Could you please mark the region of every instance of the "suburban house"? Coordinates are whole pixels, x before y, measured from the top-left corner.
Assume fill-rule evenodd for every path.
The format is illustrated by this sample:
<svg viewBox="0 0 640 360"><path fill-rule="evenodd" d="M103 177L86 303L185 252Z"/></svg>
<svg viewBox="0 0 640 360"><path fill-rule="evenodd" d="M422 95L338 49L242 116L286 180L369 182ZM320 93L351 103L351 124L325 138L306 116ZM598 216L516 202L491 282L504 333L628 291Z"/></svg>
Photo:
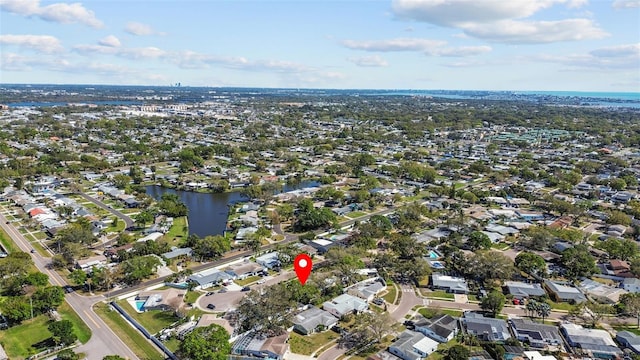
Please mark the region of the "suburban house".
<svg viewBox="0 0 640 360"><path fill-rule="evenodd" d="M136 301L144 301L144 303L138 310L142 311L153 310L167 310L175 308L182 304L184 295L186 294L186 290L171 288L169 289L140 292L135 298Z"/></svg>
<svg viewBox="0 0 640 360"><path fill-rule="evenodd" d="M458 332L458 319L446 314L443 314L430 319L422 317L414 322L415 330L441 343L445 343L455 338Z"/></svg>
<svg viewBox="0 0 640 360"><path fill-rule="evenodd" d="M383 279L379 278L370 279L356 284L348 288L346 292L351 295L356 296L370 303L377 295L377 294L386 289L386 284Z"/></svg>
<svg viewBox="0 0 640 360"><path fill-rule="evenodd" d="M579 286L581 290L585 293L591 298L601 303L608 304L616 304L619 300L620 296L627 293L627 291L621 288L609 286L589 279L586 279L581 282Z"/></svg>
<svg viewBox="0 0 640 360"><path fill-rule="evenodd" d="M504 285L506 289L507 293L513 295L514 298L521 299L529 298L534 297L541 297L546 295L546 293L540 284L536 283L527 283L516 281L505 281Z"/></svg>
<svg viewBox="0 0 640 360"><path fill-rule="evenodd" d="M404 360L419 360L428 356L437 350L439 343L427 337L420 333L408 330L404 330L389 348L388 351L392 354L397 356Z"/></svg>
<svg viewBox="0 0 640 360"><path fill-rule="evenodd" d="M172 247L171 251L166 253L163 253L162 256L167 259L172 259L180 257L191 257L192 255L192 249L188 247L186 248L182 248Z"/></svg>
<svg viewBox="0 0 640 360"><path fill-rule="evenodd" d="M231 353L235 355L242 355L259 358L275 360L282 360L288 349L288 342L289 333L284 333L283 335L266 338L251 332L252 333L245 334L234 343Z"/></svg>
<svg viewBox="0 0 640 360"><path fill-rule="evenodd" d="M574 287L567 283L558 282L554 282L549 280L545 280L544 284L549 291L551 297L560 302L566 302L579 304L587 300L580 290Z"/></svg>
<svg viewBox="0 0 640 360"><path fill-rule="evenodd" d="M360 312L368 309L368 304L363 300L351 295L347 294L342 294L335 298L330 301L323 302L323 309L327 311L340 319L344 315L355 312Z"/></svg>
<svg viewBox="0 0 640 360"><path fill-rule="evenodd" d="M86 272L91 270L94 266L99 268L107 264L107 258L103 255L96 255L85 259L77 260L75 266L78 269L80 269Z"/></svg>
<svg viewBox="0 0 640 360"><path fill-rule="evenodd" d="M431 275L432 280L430 283L431 289L437 289L444 290L450 293L467 294L469 293L468 285L465 279L436 273Z"/></svg>
<svg viewBox="0 0 640 360"><path fill-rule="evenodd" d="M244 262L246 263L235 264L225 269L225 272L230 275L232 279L244 279L250 276L255 276L260 272L264 270L264 267L256 263L252 262Z"/></svg>
<svg viewBox="0 0 640 360"><path fill-rule="evenodd" d="M476 313L465 313L462 321L465 326L467 333L475 336L484 341L500 342L511 338L511 336L507 322L501 319L487 318L480 314Z"/></svg>
<svg viewBox="0 0 640 360"><path fill-rule="evenodd" d="M310 307L310 308L296 315L293 320L294 330L303 335L308 335L318 331L322 331L330 328L337 324L338 320L336 317L327 311L314 307Z"/></svg>
<svg viewBox="0 0 640 360"><path fill-rule="evenodd" d="M515 336L518 340L528 344L532 347L537 348L545 348L548 346L557 346L562 345L563 340L556 326L539 324L534 322L529 319L515 318L511 318L509 322Z"/></svg>
<svg viewBox="0 0 640 360"><path fill-rule="evenodd" d="M227 273L214 268L197 273L192 275L188 277L188 280L196 284L195 290L202 289L218 285L224 281L232 279L231 275Z"/></svg>
<svg viewBox="0 0 640 360"><path fill-rule="evenodd" d="M583 328L582 326L570 323L561 324L561 331L569 345L581 352L592 357L606 359L613 359L623 354L622 352L617 346L607 331L599 329L591 329Z"/></svg>
<svg viewBox="0 0 640 360"><path fill-rule="evenodd" d="M628 331L619 331L616 335L616 339L618 343L634 352L636 354L640 354L640 336L637 335Z"/></svg>
<svg viewBox="0 0 640 360"><path fill-rule="evenodd" d="M257 263L266 268L271 269L278 268L282 265L278 257L278 253L276 252L270 252L268 253L260 256L256 258L256 263Z"/></svg>

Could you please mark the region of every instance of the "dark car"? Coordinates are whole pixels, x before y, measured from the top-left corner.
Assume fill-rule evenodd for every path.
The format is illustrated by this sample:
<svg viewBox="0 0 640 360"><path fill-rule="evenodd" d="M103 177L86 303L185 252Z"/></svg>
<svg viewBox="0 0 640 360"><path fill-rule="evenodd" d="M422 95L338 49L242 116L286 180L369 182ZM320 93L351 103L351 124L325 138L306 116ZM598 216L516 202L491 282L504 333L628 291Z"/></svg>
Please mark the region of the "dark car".
<svg viewBox="0 0 640 360"><path fill-rule="evenodd" d="M250 287L248 286L244 286L241 291L246 292L246 291L250 291Z"/></svg>
<svg viewBox="0 0 640 360"><path fill-rule="evenodd" d="M208 292L204 295L206 296L210 296L214 294L214 292Z"/></svg>
<svg viewBox="0 0 640 360"><path fill-rule="evenodd" d="M31 253L35 253L35 249L31 249L30 251Z"/></svg>
<svg viewBox="0 0 640 360"><path fill-rule="evenodd" d="M65 286L64 289L66 293L70 293L74 291L74 289L70 286Z"/></svg>
<svg viewBox="0 0 640 360"><path fill-rule="evenodd" d="M212 310L215 309L215 305L213 304L209 304L208 303L207 308Z"/></svg>
<svg viewBox="0 0 640 360"><path fill-rule="evenodd" d="M381 298L375 298L372 302L377 305L381 305L384 304L384 300Z"/></svg>

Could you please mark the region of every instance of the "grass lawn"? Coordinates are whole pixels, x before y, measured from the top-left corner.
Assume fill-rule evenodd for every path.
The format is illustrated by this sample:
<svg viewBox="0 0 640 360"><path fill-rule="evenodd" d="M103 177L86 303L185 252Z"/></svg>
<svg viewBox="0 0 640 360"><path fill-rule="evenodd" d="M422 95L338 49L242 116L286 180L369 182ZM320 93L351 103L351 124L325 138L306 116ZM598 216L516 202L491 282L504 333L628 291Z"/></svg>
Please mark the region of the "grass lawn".
<svg viewBox="0 0 640 360"><path fill-rule="evenodd" d="M173 224L164 238L173 246L176 246L182 243L188 236L188 227L186 221L186 217L179 217L174 219Z"/></svg>
<svg viewBox="0 0 640 360"><path fill-rule="evenodd" d="M10 328L6 330L0 331L0 341L7 354L10 359L23 359L48 348L47 339L51 338L51 334L47 328L49 320L48 316L44 315L40 315L32 319L25 321L21 324Z"/></svg>
<svg viewBox="0 0 640 360"><path fill-rule="evenodd" d="M432 298L436 298L453 299L451 300L455 299L455 298L454 294L448 293L446 291L438 290L436 291L432 291L428 293L427 292L427 297Z"/></svg>
<svg viewBox="0 0 640 360"><path fill-rule="evenodd" d="M348 217L354 219L367 215L367 213L360 211L355 211L350 213L349 212Z"/></svg>
<svg viewBox="0 0 640 360"><path fill-rule="evenodd" d="M154 334L167 327L177 321L179 319L170 311L153 310L140 313L136 312L127 301L121 300L117 302L128 314L142 325L149 333Z"/></svg>
<svg viewBox="0 0 640 360"><path fill-rule="evenodd" d="M236 285L244 286L250 284L259 280L260 278L260 276L251 276L244 279L238 279L234 280L234 283L238 284Z"/></svg>
<svg viewBox="0 0 640 360"><path fill-rule="evenodd" d="M38 231L39 232L34 232L33 235L34 235L36 239L41 240L47 239L48 238L46 234L44 232Z"/></svg>
<svg viewBox="0 0 640 360"><path fill-rule="evenodd" d="M120 232L124 230L125 230L126 225L125 221L119 218L118 219L116 226L113 226L113 222L106 230L108 232Z"/></svg>
<svg viewBox="0 0 640 360"><path fill-rule="evenodd" d="M507 244L501 243L493 243L491 246L491 248L502 251L508 250L511 247Z"/></svg>
<svg viewBox="0 0 640 360"><path fill-rule="evenodd" d="M181 341L176 338L172 338L163 342L165 346L173 352L176 352L178 349Z"/></svg>
<svg viewBox="0 0 640 360"><path fill-rule="evenodd" d="M552 309L558 310L562 310L567 311L571 310L574 306L568 303L562 302L556 302L550 301L547 303L549 303Z"/></svg>
<svg viewBox="0 0 640 360"><path fill-rule="evenodd" d="M15 246L13 242L9 236L4 230L0 228L0 242L6 251L10 253L18 250L17 246Z"/></svg>
<svg viewBox="0 0 640 360"><path fill-rule="evenodd" d="M62 319L71 321L74 325L74 329L79 341L84 344L90 339L91 335L91 331L89 328L78 315L65 301L58 309L59 314L61 315Z"/></svg>
<svg viewBox="0 0 640 360"><path fill-rule="evenodd" d="M292 331L289 340L290 348L293 353L304 355L310 355L316 350L320 348L329 342L338 338L339 336L338 334L330 330L306 336L293 332Z"/></svg>
<svg viewBox="0 0 640 360"><path fill-rule="evenodd" d="M387 286L387 292L383 297L383 298L387 303L394 304L395 299L396 301L396 296L397 290L394 284L392 284Z"/></svg>
<svg viewBox="0 0 640 360"><path fill-rule="evenodd" d="M135 329L115 310L111 311L108 304L99 303L95 305L94 310L106 323L122 340L140 359L155 360L163 360L164 356L160 354L156 347L151 344Z"/></svg>
<svg viewBox="0 0 640 360"><path fill-rule="evenodd" d="M198 298L202 295L202 293L195 291L188 291L185 296L184 298L184 302L187 303L195 303Z"/></svg>

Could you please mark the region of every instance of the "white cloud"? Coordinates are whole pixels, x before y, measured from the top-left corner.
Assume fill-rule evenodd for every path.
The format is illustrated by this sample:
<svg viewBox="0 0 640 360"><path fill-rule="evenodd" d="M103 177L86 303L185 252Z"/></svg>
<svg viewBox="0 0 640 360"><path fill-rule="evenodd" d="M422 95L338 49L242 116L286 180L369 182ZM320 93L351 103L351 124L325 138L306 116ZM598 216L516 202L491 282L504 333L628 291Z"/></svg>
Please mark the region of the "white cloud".
<svg viewBox="0 0 640 360"><path fill-rule="evenodd" d="M615 0L612 5L614 9L625 9L636 8L640 8L640 0Z"/></svg>
<svg viewBox="0 0 640 360"><path fill-rule="evenodd" d="M0 35L0 44L7 45L14 45L29 48L38 51L38 52L49 53L59 52L63 50L60 40L53 36L45 35Z"/></svg>
<svg viewBox="0 0 640 360"><path fill-rule="evenodd" d="M552 55L548 54L541 54L533 57L531 60L558 63L566 66L568 70L590 68L604 70L637 70L640 59L640 44L625 44L597 49L585 54Z"/></svg>
<svg viewBox="0 0 640 360"><path fill-rule="evenodd" d="M111 55L131 59L153 59L162 58L168 56L167 52L156 47L130 48L117 47L102 45L78 45L73 47L73 50L84 55L100 54Z"/></svg>
<svg viewBox="0 0 640 360"><path fill-rule="evenodd" d="M408 51L424 51L429 49L429 48L442 46L447 43L444 41L413 38L396 38L396 39L373 41L366 41L346 40L342 41L342 45L350 49L377 52Z"/></svg>
<svg viewBox="0 0 640 360"><path fill-rule="evenodd" d="M163 33L158 32L149 25L137 22L128 22L125 27L125 32L134 35L138 36L159 35L163 35Z"/></svg>
<svg viewBox="0 0 640 360"><path fill-rule="evenodd" d="M463 57L474 56L490 52L493 49L489 46L463 46L461 47L457 47L437 49L434 51L428 52L430 51L425 52L426 55L436 56L451 57Z"/></svg>
<svg viewBox="0 0 640 360"><path fill-rule="evenodd" d="M579 18L548 21L541 20L531 21L523 20L542 10L561 4L569 8L579 8L586 4L588 0L519 0L515 1L493 0L393 0L392 7L395 15L402 19L421 21L441 26L461 29L466 35L491 41L512 44L529 44L604 38L608 34L597 26L592 20Z"/></svg>
<svg viewBox="0 0 640 360"><path fill-rule="evenodd" d="M549 8L557 3L566 3L568 0L519 0L515 1L493 0L393 0L392 5L393 12L401 18L422 21L442 26L455 27L478 23L489 23L501 20L510 19L526 18L543 9Z"/></svg>
<svg viewBox="0 0 640 360"><path fill-rule="evenodd" d="M377 55L372 56L354 57L349 57L347 60L359 66L364 67L384 67L388 66L388 62L384 59Z"/></svg>
<svg viewBox="0 0 640 360"><path fill-rule="evenodd" d="M637 58L640 65L640 43L635 44L629 44L607 47L594 50L589 53L592 55L598 57L633 57Z"/></svg>
<svg viewBox="0 0 640 360"><path fill-rule="evenodd" d="M119 39L113 35L110 35L106 37L100 40L99 40L98 44L103 46L114 47L120 47L121 43Z"/></svg>
<svg viewBox="0 0 640 360"><path fill-rule="evenodd" d="M599 39L608 36L606 32L596 26L592 20L586 19L566 19L557 21L521 21L505 20L489 24L476 24L467 26L464 31L471 36L489 41L511 44L525 44L548 43L564 41L575 41L589 39Z"/></svg>
<svg viewBox="0 0 640 360"><path fill-rule="evenodd" d="M10 13L16 14L28 17L38 17L46 21L68 24L75 23L80 23L91 27L98 28L103 27L103 23L95 17L94 12L85 8L81 3L55 3L42 7L39 0L0 0L0 9Z"/></svg>

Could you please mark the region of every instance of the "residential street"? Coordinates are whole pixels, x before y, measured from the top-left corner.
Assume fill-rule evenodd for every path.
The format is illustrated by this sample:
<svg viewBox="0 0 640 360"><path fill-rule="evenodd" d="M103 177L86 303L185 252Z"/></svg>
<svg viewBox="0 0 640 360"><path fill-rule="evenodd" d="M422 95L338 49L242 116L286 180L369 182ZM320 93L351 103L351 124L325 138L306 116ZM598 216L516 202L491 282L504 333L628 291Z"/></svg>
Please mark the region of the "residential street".
<svg viewBox="0 0 640 360"><path fill-rule="evenodd" d="M134 221L128 216L119 211L112 208L98 200L82 192L74 193L79 195L88 201L92 202L92 203L101 208L108 211L119 218L125 222L127 228L128 228L134 225Z"/></svg>
<svg viewBox="0 0 640 360"><path fill-rule="evenodd" d="M88 360L100 360L107 355L119 355L128 359L139 359L102 320L92 309L93 304L104 299L103 296L84 297L74 293L65 295L65 299L68 303L84 321L90 329L92 333L90 340L85 344L77 348L77 351L85 353ZM36 252L30 253L31 248L28 241L19 232L15 227L6 224L6 218L0 213L0 225L22 251L31 254L33 260L38 270L48 275L51 283L58 286L65 286L66 282L54 271L47 268L48 260L43 258Z"/></svg>

